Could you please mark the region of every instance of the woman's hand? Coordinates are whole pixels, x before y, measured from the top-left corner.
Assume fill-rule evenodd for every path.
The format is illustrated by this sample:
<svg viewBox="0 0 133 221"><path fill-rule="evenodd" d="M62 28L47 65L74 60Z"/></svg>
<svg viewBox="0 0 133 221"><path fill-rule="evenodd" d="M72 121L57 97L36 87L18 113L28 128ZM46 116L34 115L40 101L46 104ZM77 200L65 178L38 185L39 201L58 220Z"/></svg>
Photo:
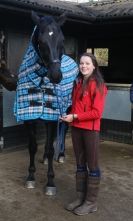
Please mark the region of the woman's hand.
<svg viewBox="0 0 133 221"><path fill-rule="evenodd" d="M70 114L66 115L60 118L61 120L66 122L71 123L73 120L73 114Z"/></svg>
<svg viewBox="0 0 133 221"><path fill-rule="evenodd" d="M60 118L61 120L66 122L70 123L75 119L77 118L77 114L69 114L67 115L66 115Z"/></svg>

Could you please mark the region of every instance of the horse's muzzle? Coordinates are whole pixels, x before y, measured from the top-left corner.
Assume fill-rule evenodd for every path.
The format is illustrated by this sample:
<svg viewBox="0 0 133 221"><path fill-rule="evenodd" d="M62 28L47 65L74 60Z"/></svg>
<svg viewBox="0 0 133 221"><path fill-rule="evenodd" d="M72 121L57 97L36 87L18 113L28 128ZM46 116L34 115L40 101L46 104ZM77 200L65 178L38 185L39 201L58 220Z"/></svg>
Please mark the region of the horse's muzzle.
<svg viewBox="0 0 133 221"><path fill-rule="evenodd" d="M60 68L61 66L60 60L54 60L54 63L53 60L49 68L48 67L47 76L48 77L51 83L53 83L57 84L61 82L62 78L62 73Z"/></svg>

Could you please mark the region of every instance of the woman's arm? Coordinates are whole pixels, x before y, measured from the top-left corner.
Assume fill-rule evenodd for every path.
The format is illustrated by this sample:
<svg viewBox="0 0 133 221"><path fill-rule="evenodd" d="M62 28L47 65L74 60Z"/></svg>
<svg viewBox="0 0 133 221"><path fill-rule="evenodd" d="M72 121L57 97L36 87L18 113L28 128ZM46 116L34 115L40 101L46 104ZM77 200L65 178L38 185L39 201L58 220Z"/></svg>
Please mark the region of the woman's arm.
<svg viewBox="0 0 133 221"><path fill-rule="evenodd" d="M103 93L102 93L98 90L96 90L94 100L92 104L91 110L85 111L87 112L79 113L78 115L78 119L79 121L90 120L97 119L101 118L103 111L104 107L105 99L107 93L107 89L106 86L104 86L103 91Z"/></svg>

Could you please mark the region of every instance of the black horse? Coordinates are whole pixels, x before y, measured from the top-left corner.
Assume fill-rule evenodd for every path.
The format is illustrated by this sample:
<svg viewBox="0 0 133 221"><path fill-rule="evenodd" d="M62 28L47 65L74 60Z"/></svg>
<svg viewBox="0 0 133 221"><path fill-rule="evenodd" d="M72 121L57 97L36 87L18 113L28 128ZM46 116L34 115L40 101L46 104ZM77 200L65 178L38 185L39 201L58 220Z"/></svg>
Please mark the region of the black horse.
<svg viewBox="0 0 133 221"><path fill-rule="evenodd" d="M10 72L7 68L6 63L4 57L4 53L3 55L5 40L5 36L3 32L4 31L0 31L0 84L8 90L10 91L14 91L16 90L17 80L17 76Z"/></svg>
<svg viewBox="0 0 133 221"><path fill-rule="evenodd" d="M48 181L46 185L46 195L52 195L56 194L56 187L54 183L54 176L53 163L54 149L53 145L56 135L60 141L64 139L63 126L61 127L58 119L62 115L66 113L71 103L71 97L73 82L76 77L78 73L78 69L76 64L73 59L64 54L64 37L60 27L64 22L66 18L65 13L56 18L49 16L40 17L34 12L32 12L32 19L36 25L33 32L29 45L19 70L17 88L16 93L15 110L15 114L18 121L23 121L28 129L29 141L29 150L30 158L29 173L26 184L27 188L35 188L35 155L37 151L36 132L36 120L43 120L46 126L46 134L45 155L48 159L48 171L47 173ZM58 133L59 130L62 133Z"/></svg>
<svg viewBox="0 0 133 221"><path fill-rule="evenodd" d="M17 82L17 76L9 71L6 66L6 64L4 60L1 60L0 63L0 84L2 84L6 89L10 91L14 91L16 90Z"/></svg>

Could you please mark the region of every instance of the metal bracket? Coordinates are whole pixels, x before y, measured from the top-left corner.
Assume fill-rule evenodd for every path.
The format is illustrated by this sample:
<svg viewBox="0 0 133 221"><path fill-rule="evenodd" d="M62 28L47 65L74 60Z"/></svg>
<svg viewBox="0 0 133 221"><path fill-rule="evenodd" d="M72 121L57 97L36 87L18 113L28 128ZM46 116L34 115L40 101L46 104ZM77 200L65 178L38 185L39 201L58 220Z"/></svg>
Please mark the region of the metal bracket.
<svg viewBox="0 0 133 221"><path fill-rule="evenodd" d="M133 145L133 129L131 132L131 142Z"/></svg>
<svg viewBox="0 0 133 221"><path fill-rule="evenodd" d="M4 137L2 135L0 138L0 151L2 151L4 147Z"/></svg>

